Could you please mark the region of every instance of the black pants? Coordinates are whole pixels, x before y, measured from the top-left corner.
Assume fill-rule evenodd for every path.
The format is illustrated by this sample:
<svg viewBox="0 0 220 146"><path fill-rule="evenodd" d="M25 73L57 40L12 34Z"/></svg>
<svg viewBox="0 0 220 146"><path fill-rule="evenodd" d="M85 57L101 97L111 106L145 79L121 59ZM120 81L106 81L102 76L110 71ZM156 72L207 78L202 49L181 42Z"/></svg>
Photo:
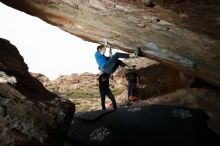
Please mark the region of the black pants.
<svg viewBox="0 0 220 146"><path fill-rule="evenodd" d="M128 89L127 87L128 93L128 98L131 96L136 96L136 93L137 83L131 82L128 83Z"/></svg>
<svg viewBox="0 0 220 146"><path fill-rule="evenodd" d="M115 72L119 66L122 66L123 67L127 65L120 60L117 59L122 58L129 58L129 54L123 53L119 53L117 52L116 54L111 57L105 65L104 68L104 72L108 74L111 74Z"/></svg>
<svg viewBox="0 0 220 146"><path fill-rule="evenodd" d="M106 90L101 90L100 93L101 97L101 101L102 109L105 110L106 109L105 104L105 96L107 95L110 99L112 102L114 110L118 109L117 108L117 107L116 103L115 98L110 89L104 89Z"/></svg>
<svg viewBox="0 0 220 146"><path fill-rule="evenodd" d="M128 65L126 64L120 60L119 59L112 70L112 74L113 73L117 70L119 66L124 67Z"/></svg>

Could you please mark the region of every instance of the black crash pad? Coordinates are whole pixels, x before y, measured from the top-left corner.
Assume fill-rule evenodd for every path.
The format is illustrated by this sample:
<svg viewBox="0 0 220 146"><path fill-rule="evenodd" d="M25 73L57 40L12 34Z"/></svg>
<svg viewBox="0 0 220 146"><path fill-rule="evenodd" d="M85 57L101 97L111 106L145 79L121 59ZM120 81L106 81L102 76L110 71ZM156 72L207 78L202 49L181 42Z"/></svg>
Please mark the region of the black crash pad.
<svg viewBox="0 0 220 146"><path fill-rule="evenodd" d="M109 111L111 110L104 111L103 110L83 113L76 113L72 124L69 129L66 139L75 146L135 146L180 146L184 146L188 145L193 146L203 146L210 145L214 146L217 145L217 136L208 128L207 123L208 118L206 114L201 110L181 107L170 106L152 105L153 106L137 107L129 107L119 108L115 111Z"/></svg>

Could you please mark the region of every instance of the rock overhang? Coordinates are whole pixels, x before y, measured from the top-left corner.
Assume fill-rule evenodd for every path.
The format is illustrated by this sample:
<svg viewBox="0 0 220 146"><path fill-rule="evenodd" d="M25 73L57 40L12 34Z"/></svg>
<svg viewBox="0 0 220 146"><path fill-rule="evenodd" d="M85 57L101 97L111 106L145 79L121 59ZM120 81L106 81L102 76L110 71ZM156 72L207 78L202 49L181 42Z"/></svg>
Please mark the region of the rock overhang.
<svg viewBox="0 0 220 146"><path fill-rule="evenodd" d="M2 2L10 6L42 19L43 20L85 40L98 43L102 43L106 41L112 44L115 48L123 50L127 52L131 52L133 48L138 46L142 48L144 56L159 61L184 72L200 78L214 85L220 86L220 53L219 49L220 43L220 25L219 21L220 15L218 7L220 7L220 2L216 0L203 2L186 0L182 1L171 0L167 1L163 0L155 0L155 7L146 7L146 1L128 0L104 0L100 1L96 0L79 0L75 1L65 0L25 0L21 1L17 0L0 0Z"/></svg>

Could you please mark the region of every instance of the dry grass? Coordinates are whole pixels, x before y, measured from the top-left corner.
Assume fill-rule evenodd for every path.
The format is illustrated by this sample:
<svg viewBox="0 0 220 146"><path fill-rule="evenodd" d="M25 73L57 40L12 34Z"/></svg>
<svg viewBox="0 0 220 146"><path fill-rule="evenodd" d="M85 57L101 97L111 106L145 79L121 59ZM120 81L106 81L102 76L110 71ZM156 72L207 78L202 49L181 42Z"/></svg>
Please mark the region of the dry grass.
<svg viewBox="0 0 220 146"><path fill-rule="evenodd" d="M101 104L99 92L98 90L92 90L88 91L82 90L73 90L73 91L66 93L59 94L59 96L66 98L73 102L76 106L76 112L85 112L94 110L101 109ZM113 86L112 85L111 89L114 95L116 96L124 92L125 88L117 88ZM110 101L107 97L106 99L106 103L110 102Z"/></svg>

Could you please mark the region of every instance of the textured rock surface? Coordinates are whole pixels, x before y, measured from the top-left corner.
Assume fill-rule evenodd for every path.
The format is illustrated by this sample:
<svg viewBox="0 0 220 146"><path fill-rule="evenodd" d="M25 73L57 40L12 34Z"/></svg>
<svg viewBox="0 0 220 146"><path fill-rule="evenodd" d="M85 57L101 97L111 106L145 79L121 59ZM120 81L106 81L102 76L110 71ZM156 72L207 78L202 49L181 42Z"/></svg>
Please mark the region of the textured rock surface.
<svg viewBox="0 0 220 146"><path fill-rule="evenodd" d="M31 76L28 71L28 68L15 46L11 45L9 41L2 39L0 39L0 120L0 145L3 146L9 145L24 146L30 146L51 145L55 146L57 145L61 145L63 141L63 137L70 123L74 113L74 104L66 100L62 99L56 95L50 92L36 79Z"/></svg>
<svg viewBox="0 0 220 146"><path fill-rule="evenodd" d="M220 0L214 0L154 0L153 5L147 0L76 0L78 1L67 0L0 0L1 2L30 14L41 18L51 24L56 25L62 29L86 40L94 42L100 42L107 41L114 45L114 47L130 52L132 48L139 46L143 49L145 56L152 58L188 73L203 79L213 84L220 86L220 54L219 50L220 42Z"/></svg>
<svg viewBox="0 0 220 146"><path fill-rule="evenodd" d="M138 88L139 86L139 93L138 97L142 98L143 99L154 96L171 93L177 90L178 89L189 88L195 78L188 76L183 73L178 71L178 70L171 68L154 61L144 58L138 58L136 59L126 60L124 61L130 64L135 64L136 66L136 71L135 71L139 77ZM125 74L129 71L122 69L121 69L116 72L117 82L120 82L121 84L126 86L127 82L125 78Z"/></svg>
<svg viewBox="0 0 220 146"><path fill-rule="evenodd" d="M50 81L49 78L44 75L40 73L32 73L31 71L31 75L35 78L38 79L45 87L45 84L49 82Z"/></svg>
<svg viewBox="0 0 220 146"><path fill-rule="evenodd" d="M182 106L194 108L198 108L204 110L208 115L210 119L209 122L209 127L214 131L220 136L220 105L219 107L220 99L220 93L219 91L215 91L208 89L202 89L190 88L192 89L187 89L177 90L176 92L162 96L154 97L148 99L144 101L138 101L140 102L134 105L143 105L156 104L167 105Z"/></svg>

